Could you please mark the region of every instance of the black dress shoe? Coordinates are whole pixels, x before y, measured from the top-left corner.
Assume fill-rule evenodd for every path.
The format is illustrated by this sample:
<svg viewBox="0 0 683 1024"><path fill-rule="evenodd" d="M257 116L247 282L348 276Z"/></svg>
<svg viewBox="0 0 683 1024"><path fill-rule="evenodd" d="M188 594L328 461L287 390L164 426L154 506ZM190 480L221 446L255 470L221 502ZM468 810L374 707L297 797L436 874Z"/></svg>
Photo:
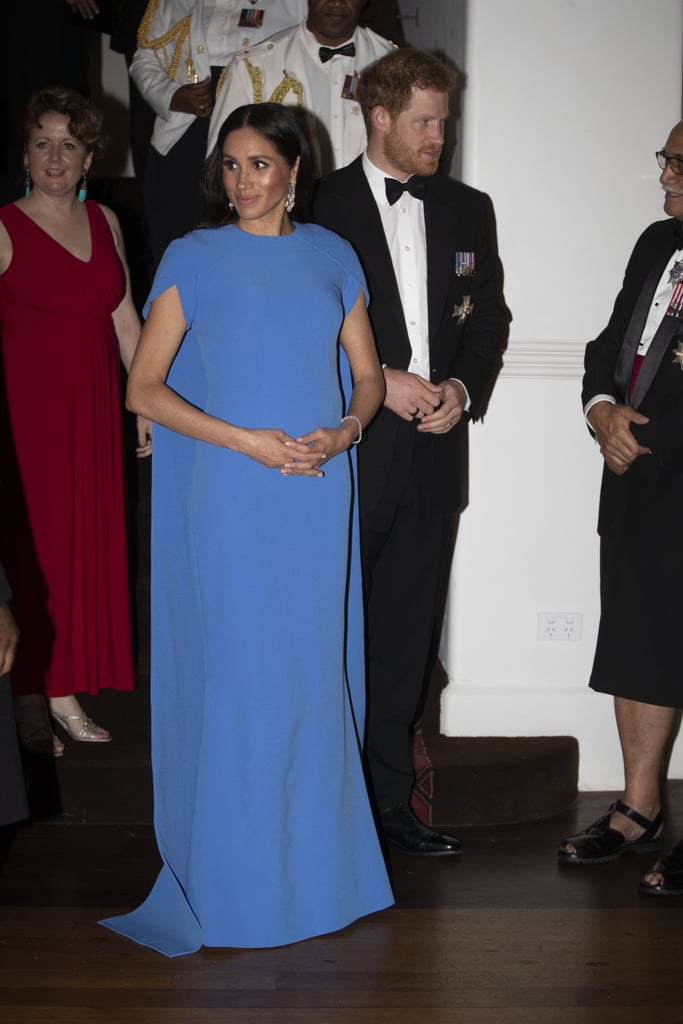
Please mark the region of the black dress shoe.
<svg viewBox="0 0 683 1024"><path fill-rule="evenodd" d="M422 824L407 806L399 804L380 813L380 821L384 835L387 841L405 852L423 856L435 856L456 855L462 853L462 844L454 837L440 833Z"/></svg>

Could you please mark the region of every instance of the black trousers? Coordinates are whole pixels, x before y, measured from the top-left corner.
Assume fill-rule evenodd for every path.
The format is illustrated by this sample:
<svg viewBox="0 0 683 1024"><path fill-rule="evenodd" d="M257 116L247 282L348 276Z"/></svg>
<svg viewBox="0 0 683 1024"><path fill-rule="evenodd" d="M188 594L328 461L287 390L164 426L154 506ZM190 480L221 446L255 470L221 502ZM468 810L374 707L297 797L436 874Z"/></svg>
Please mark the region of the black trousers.
<svg viewBox="0 0 683 1024"><path fill-rule="evenodd" d="M421 702L437 618L442 612L441 601L445 558L450 557L453 518L441 509L430 451L430 438L419 435L412 453L410 470L398 489L390 485L378 505L365 515L361 504L361 541L366 614L367 697L366 754L376 805L380 811L401 803L408 804L414 780L412 757L412 728Z"/></svg>
<svg viewBox="0 0 683 1024"><path fill-rule="evenodd" d="M155 268L171 241L183 235L201 221L204 211L201 182L208 138L209 118L197 118L166 155L161 155L151 146L147 157L143 192L146 227Z"/></svg>

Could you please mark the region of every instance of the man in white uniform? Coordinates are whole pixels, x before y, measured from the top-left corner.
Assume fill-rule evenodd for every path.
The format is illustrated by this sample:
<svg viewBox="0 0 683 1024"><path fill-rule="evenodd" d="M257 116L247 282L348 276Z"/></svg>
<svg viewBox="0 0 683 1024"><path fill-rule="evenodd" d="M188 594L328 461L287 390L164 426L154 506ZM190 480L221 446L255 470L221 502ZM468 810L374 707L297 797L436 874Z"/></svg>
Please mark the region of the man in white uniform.
<svg viewBox="0 0 683 1024"><path fill-rule="evenodd" d="M147 227L154 262L158 263L168 243L185 232L201 219L203 210L200 183L206 148L207 133L216 82L237 51L258 43L279 30L297 23L306 12L307 0L150 0L138 30L138 45L129 71L139 91L157 115L152 136L143 189Z"/></svg>
<svg viewBox="0 0 683 1024"><path fill-rule="evenodd" d="M233 109L247 103L270 101L301 107L306 112L318 176L339 167L345 166L365 149L366 138L365 127L355 92L363 68L394 49L394 44L366 28L359 27L360 15L365 5L364 0L308 0L308 16L301 24L278 33L267 41L236 53L225 77L219 84L209 130L209 150L213 147L222 124Z"/></svg>

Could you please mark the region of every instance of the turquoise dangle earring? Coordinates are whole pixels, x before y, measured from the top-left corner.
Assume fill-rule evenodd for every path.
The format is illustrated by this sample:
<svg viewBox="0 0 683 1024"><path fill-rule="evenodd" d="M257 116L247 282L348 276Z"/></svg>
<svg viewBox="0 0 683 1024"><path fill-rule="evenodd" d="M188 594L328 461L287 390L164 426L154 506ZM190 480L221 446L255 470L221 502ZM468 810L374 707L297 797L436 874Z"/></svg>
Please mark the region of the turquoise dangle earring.
<svg viewBox="0 0 683 1024"><path fill-rule="evenodd" d="M25 170L24 194L25 198L29 198L31 191L33 182L28 167L26 167Z"/></svg>
<svg viewBox="0 0 683 1024"><path fill-rule="evenodd" d="M85 170L82 175L82 176L78 193L77 197L79 202L81 203L85 202L87 195L87 173Z"/></svg>

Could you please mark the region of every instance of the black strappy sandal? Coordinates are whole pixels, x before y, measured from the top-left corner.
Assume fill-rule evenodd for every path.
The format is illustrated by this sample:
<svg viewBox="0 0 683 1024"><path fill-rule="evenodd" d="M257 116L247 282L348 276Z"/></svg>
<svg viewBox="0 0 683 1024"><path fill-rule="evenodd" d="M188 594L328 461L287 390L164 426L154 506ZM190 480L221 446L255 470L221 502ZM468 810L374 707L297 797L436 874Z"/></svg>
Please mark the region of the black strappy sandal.
<svg viewBox="0 0 683 1024"><path fill-rule="evenodd" d="M663 823L663 815L661 811L651 821L618 799L609 809L607 813L580 833L564 840L557 855L562 862L578 864L604 863L618 859L627 849L636 852L645 852L653 850L659 846L660 840L658 833ZM610 816L615 811L634 821L645 831L635 839L629 840L619 831L610 827ZM576 852L571 853L564 848L570 843Z"/></svg>
<svg viewBox="0 0 683 1024"><path fill-rule="evenodd" d="M678 896L683 895L683 841L680 841L669 854L657 862L640 880L640 891L647 894L666 896ZM648 875L661 875L661 882L654 884L647 881Z"/></svg>

